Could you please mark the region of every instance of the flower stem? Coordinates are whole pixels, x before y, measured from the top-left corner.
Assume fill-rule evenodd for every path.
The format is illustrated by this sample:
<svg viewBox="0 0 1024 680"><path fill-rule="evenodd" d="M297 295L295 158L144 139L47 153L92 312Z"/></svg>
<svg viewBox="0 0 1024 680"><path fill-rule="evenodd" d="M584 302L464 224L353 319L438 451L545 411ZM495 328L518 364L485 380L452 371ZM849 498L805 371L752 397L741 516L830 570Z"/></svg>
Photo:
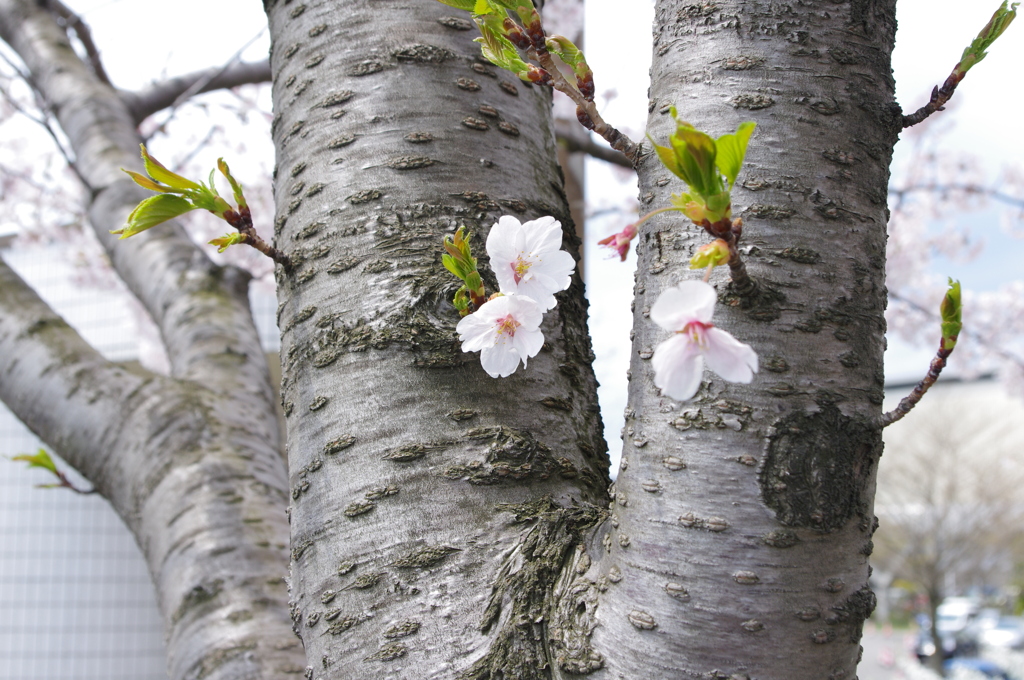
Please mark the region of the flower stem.
<svg viewBox="0 0 1024 680"><path fill-rule="evenodd" d="M633 223L634 228L638 229L641 224L642 224L651 218L659 214L670 211L677 210L674 206L668 206L670 207L661 208L648 213L640 218L639 218L637 222Z"/></svg>

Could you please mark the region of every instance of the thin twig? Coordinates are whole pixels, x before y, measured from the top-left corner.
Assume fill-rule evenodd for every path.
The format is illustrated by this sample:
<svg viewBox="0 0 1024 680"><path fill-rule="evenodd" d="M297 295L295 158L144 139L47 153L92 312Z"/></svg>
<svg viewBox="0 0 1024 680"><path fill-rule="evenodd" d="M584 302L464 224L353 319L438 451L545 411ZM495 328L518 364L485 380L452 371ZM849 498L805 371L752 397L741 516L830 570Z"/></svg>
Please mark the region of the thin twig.
<svg viewBox="0 0 1024 680"><path fill-rule="evenodd" d="M65 473L59 470L55 470L54 473L61 482L55 486L58 488L66 488L80 495L88 495L97 493L96 488L88 490L79 489L68 479ZM45 487L50 485L39 485Z"/></svg>
<svg viewBox="0 0 1024 680"><path fill-rule="evenodd" d="M223 129L219 126L214 124L209 130L202 140L183 158L176 163L172 169L176 172L181 172L196 155L209 144L215 133Z"/></svg>
<svg viewBox="0 0 1024 680"><path fill-rule="evenodd" d="M1024 199L976 184L946 184L931 183L927 184L910 185L900 188L889 188L888 194L896 197L900 202L908 193L921 192L944 193L956 191L988 197L1013 206L1024 208Z"/></svg>
<svg viewBox="0 0 1024 680"><path fill-rule="evenodd" d="M557 121L555 125L557 142L570 152L577 153L584 153L594 158L631 170L635 170L633 163L621 153L595 143L586 133L579 135L569 134L564 125Z"/></svg>
<svg viewBox="0 0 1024 680"><path fill-rule="evenodd" d="M927 374L914 388L908 396L902 399L896 408L882 416L880 425L884 428L900 420L914 408L928 390L938 379L946 364L948 357L952 354L953 349L946 349L940 340L940 345L935 357L931 361Z"/></svg>
<svg viewBox="0 0 1024 680"><path fill-rule="evenodd" d="M240 59L245 50L259 39L267 29L264 27L228 59L221 68L212 70L195 82L176 98L169 108L168 115L146 139L147 142L154 135L164 131L167 125L173 120L179 107L201 91L212 81L227 70Z"/></svg>
<svg viewBox="0 0 1024 680"><path fill-rule="evenodd" d="M932 91L929 102L910 115L904 115L902 118L903 130L921 122L937 111L941 111L954 93L957 86L966 74L959 72L958 68L954 68L953 72L949 75L941 87L935 86Z"/></svg>
<svg viewBox="0 0 1024 680"><path fill-rule="evenodd" d="M102 82L112 87L114 87L103 66L98 49L93 40L89 26L76 14L59 0L48 0L47 7L62 20L64 28L73 30L85 49L89 62L96 77Z"/></svg>
<svg viewBox="0 0 1024 680"><path fill-rule="evenodd" d="M626 135L607 123L601 116L595 103L584 97L579 90L565 79L554 62L550 53L545 49L535 50L538 63L551 75L551 86L569 97L577 106L577 116L581 124L585 127L592 130L606 140L613 149L622 153L630 163L630 167L635 167L640 155L640 146L634 142Z"/></svg>
<svg viewBox="0 0 1024 680"><path fill-rule="evenodd" d="M244 242L280 264L287 270L291 270L292 262L286 254L263 240L258 234L254 228L249 207L240 207L238 212L230 210L225 212L224 219L244 236Z"/></svg>
<svg viewBox="0 0 1024 680"><path fill-rule="evenodd" d="M29 86L37 99L37 104L43 116L42 118L37 118L29 112L4 88L0 85L0 93L16 111L42 127L47 132L54 142L59 152L71 169L86 188L91 192L94 190L78 167L75 160L70 156L49 120L50 116L49 107L40 91L36 86L31 77L24 73L0 51L0 56Z"/></svg>

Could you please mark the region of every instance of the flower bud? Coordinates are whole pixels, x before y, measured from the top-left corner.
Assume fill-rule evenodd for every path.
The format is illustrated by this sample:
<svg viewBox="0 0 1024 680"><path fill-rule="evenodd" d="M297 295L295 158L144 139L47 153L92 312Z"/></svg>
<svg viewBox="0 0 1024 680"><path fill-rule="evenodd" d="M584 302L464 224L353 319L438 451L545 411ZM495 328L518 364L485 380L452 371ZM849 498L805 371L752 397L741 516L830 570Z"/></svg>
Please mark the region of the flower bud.
<svg viewBox="0 0 1024 680"><path fill-rule="evenodd" d="M728 263L731 254L728 243L721 239L716 240L699 248L690 261L690 269L704 269L710 266L719 266Z"/></svg>

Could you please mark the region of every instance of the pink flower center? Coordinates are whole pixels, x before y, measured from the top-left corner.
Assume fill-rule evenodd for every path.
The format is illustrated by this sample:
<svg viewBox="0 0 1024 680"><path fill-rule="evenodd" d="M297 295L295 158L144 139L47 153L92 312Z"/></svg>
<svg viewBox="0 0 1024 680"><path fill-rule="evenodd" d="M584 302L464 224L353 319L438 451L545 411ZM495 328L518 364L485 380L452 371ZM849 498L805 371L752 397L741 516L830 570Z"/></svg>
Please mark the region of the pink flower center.
<svg viewBox="0 0 1024 680"><path fill-rule="evenodd" d="M510 265L513 271L514 279L517 285L522 279L526 274L532 265L532 262L523 259L522 255L520 255L515 262Z"/></svg>
<svg viewBox="0 0 1024 680"><path fill-rule="evenodd" d="M507 334L510 337L514 337L516 328L522 325L510 313L504 317L497 320L495 326L498 336L505 335Z"/></svg>
<svg viewBox="0 0 1024 680"><path fill-rule="evenodd" d="M678 333L688 334L693 342L702 348L706 346L705 336L707 329L713 328L713 324L700 322L695 320L686 324Z"/></svg>

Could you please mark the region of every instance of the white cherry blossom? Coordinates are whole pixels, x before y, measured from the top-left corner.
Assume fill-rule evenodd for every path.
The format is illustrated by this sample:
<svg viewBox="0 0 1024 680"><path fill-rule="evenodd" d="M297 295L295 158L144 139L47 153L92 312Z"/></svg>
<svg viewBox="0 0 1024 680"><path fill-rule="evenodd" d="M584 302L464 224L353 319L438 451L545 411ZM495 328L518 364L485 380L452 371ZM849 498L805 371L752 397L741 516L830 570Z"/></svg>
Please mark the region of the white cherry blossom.
<svg viewBox="0 0 1024 680"><path fill-rule="evenodd" d="M529 297L521 295L503 295L486 302L475 312L462 319L456 328L462 342L462 352L480 351L482 368L493 378L509 376L518 369L520 361L526 366L528 358L535 356L540 350L544 342L543 334L539 329L543 314L539 305Z"/></svg>
<svg viewBox="0 0 1024 680"><path fill-rule="evenodd" d="M503 215L491 229L486 242L486 249L501 292L507 295L514 294L525 295L534 299L540 306L542 311L550 310L557 305L554 294L569 287L575 264L573 257L561 249L562 231L560 223L552 217L547 216L521 224L516 218Z"/></svg>
<svg viewBox="0 0 1024 680"><path fill-rule="evenodd" d="M751 347L736 340L731 334L715 327L710 323L717 298L714 288L705 282L690 279L662 292L650 311L650 318L661 327L674 333L672 337L658 345L652 358L655 385L667 396L680 401L689 400L695 395L700 385L705 361L710 369L727 381L749 383L758 369L758 357Z"/></svg>

